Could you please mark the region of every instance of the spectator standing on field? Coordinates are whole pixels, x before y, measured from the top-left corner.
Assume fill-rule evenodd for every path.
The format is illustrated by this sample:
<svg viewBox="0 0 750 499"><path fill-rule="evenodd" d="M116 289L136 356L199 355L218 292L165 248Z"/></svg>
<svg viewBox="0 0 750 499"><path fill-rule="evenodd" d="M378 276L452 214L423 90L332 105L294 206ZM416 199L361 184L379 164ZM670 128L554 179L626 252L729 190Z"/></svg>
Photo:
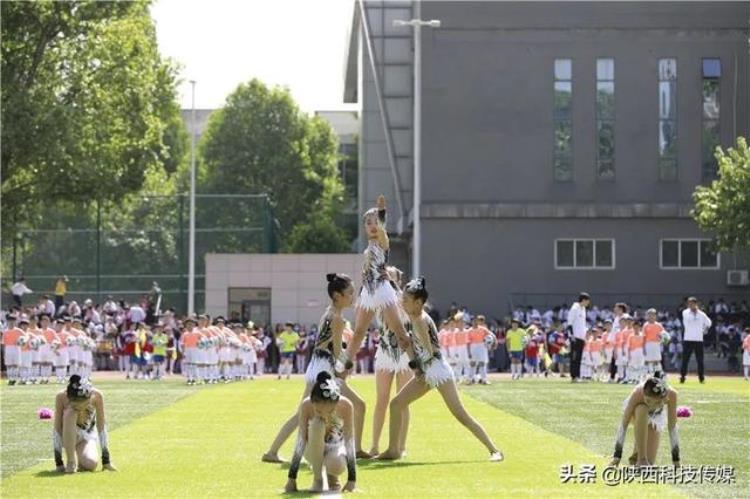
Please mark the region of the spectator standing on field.
<svg viewBox="0 0 750 499"><path fill-rule="evenodd" d="M704 368L704 346L703 339L712 323L706 314L699 308L697 298L693 297L688 297L688 308L682 311L684 332L683 335L683 352L681 370L680 383L684 383L690 358L693 352L695 352L698 368L698 375L701 383L705 383Z"/></svg>
<svg viewBox="0 0 750 499"><path fill-rule="evenodd" d="M580 371L583 349L586 340L587 328L586 317L587 319L586 309L590 302L590 294L583 292L578 296L578 301L573 304L568 312L567 321L568 327L572 329L571 344L571 382L580 382Z"/></svg>
<svg viewBox="0 0 750 499"><path fill-rule="evenodd" d="M13 284L11 288L11 292L13 299L14 304L19 307L22 307L22 299L25 294L30 294L34 292L26 286L25 279L23 276L18 281Z"/></svg>

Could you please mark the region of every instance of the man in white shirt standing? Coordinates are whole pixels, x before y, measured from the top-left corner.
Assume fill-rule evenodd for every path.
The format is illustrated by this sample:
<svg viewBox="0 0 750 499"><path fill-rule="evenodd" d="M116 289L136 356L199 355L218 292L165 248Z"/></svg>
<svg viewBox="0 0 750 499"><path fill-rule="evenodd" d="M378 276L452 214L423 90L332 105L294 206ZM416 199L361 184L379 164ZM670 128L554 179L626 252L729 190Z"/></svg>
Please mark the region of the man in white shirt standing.
<svg viewBox="0 0 750 499"><path fill-rule="evenodd" d="M23 276L18 281L13 284L11 288L11 292L15 306L22 307L22 298L24 294L30 294L34 292L26 286L25 279Z"/></svg>
<svg viewBox="0 0 750 499"><path fill-rule="evenodd" d="M700 382L704 383L705 379L704 374L704 361L703 338L713 323L706 314L699 308L697 299L694 297L688 297L688 308L682 311L683 321L683 352L681 370L680 383L684 383L691 354L695 352L698 368L698 374Z"/></svg>
<svg viewBox="0 0 750 499"><path fill-rule="evenodd" d="M580 382L580 369L583 349L585 344L587 329L587 320L586 308L590 303L590 297L588 293L583 292L579 294L578 301L572 305L567 315L567 324L571 331L572 335L570 339L571 343L571 382Z"/></svg>

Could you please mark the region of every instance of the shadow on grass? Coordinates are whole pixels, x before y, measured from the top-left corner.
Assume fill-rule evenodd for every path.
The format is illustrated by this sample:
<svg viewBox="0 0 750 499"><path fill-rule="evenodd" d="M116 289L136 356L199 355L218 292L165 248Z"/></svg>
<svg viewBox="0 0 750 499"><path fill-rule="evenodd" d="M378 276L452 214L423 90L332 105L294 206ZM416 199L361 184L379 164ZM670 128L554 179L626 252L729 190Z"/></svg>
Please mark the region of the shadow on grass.
<svg viewBox="0 0 750 499"><path fill-rule="evenodd" d="M462 464L483 463L488 462L485 460L457 460L435 461L423 462L391 460L361 460L357 462L357 467L366 468L370 470L405 467L419 466L440 465Z"/></svg>
<svg viewBox="0 0 750 499"><path fill-rule="evenodd" d="M45 470L34 473L36 474L33 475L38 478L47 478L62 477L66 476L66 474L55 470Z"/></svg>

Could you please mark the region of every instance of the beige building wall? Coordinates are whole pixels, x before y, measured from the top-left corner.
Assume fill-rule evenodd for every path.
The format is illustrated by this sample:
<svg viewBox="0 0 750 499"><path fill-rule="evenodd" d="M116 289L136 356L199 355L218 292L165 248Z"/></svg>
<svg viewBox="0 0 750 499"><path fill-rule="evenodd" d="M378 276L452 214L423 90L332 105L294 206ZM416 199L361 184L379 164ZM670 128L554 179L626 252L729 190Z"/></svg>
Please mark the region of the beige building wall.
<svg viewBox="0 0 750 499"><path fill-rule="evenodd" d="M354 279L355 289L359 289L361 282L362 254L207 254L205 276L206 312L212 315L229 316L229 288L269 288L271 293L271 323L283 323L289 321L304 324L317 324L329 300L327 295L325 274L333 272L349 274ZM353 311L347 311L346 316L353 321Z"/></svg>

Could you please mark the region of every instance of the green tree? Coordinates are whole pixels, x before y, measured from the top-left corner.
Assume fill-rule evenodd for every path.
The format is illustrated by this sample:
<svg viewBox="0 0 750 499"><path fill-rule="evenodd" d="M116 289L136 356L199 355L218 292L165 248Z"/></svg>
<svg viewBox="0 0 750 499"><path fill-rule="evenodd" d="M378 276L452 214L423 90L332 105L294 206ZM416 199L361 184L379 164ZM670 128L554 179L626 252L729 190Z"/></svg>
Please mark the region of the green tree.
<svg viewBox="0 0 750 499"><path fill-rule="evenodd" d="M311 117L301 112L288 91L277 87L271 88L254 79L239 86L227 99L225 107L212 114L200 145L200 155L202 163L200 189L206 193L268 194L273 201L275 214L279 222L282 239L291 233L297 224L306 222L311 213L328 217L342 207L343 189L337 170L337 139L327 122L317 117ZM244 217L251 214L231 213L237 223L244 224Z"/></svg>
<svg viewBox="0 0 750 499"><path fill-rule="evenodd" d="M91 1L69 2L1 2L0 7L2 22L2 202L4 231L38 223L41 205L63 199L85 204L93 200L116 201L142 187L147 171L158 167L174 172L185 153L185 136L175 99L176 68L158 54L154 25L148 12L149 1L105 2Z"/></svg>
<svg viewBox="0 0 750 499"><path fill-rule="evenodd" d="M692 215L702 230L714 234L718 250L730 251L750 248L750 151L745 137L738 137L734 147L725 151L718 147L715 154L719 168L718 178L706 186L698 186L693 195L696 205Z"/></svg>
<svg viewBox="0 0 750 499"><path fill-rule="evenodd" d="M335 222L327 215L311 215L305 223L297 224L285 241L284 251L288 253L341 253L350 251L347 234L345 230L335 224Z"/></svg>

